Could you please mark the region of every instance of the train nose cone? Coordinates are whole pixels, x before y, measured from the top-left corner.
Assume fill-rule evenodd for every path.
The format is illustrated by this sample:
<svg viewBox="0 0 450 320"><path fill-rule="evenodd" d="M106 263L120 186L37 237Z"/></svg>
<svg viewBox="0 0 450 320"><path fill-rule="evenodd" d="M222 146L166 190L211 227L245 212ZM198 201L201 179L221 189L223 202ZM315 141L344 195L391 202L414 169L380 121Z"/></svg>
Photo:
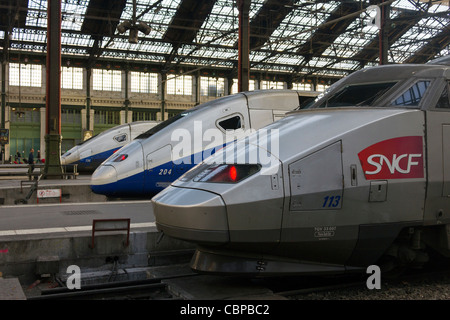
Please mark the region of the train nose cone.
<svg viewBox="0 0 450 320"><path fill-rule="evenodd" d="M152 198L152 203L156 220L156 224L159 230L172 237L197 243L220 244L229 242L228 224L225 204L219 195L207 191L169 186L156 196Z"/></svg>
<svg viewBox="0 0 450 320"><path fill-rule="evenodd" d="M94 193L101 194L110 194L111 192L112 185L117 182L117 174L116 170L113 166L107 165L102 165L96 169L91 177L91 189Z"/></svg>
<svg viewBox="0 0 450 320"><path fill-rule="evenodd" d="M61 161L61 164L64 165L75 163L77 163L79 159L80 161L78 147L75 147L65 153L60 157Z"/></svg>
<svg viewBox="0 0 450 320"><path fill-rule="evenodd" d="M75 157L76 156L75 154L71 152L68 152L64 154L60 157L61 161L61 164L64 165L69 164L75 160L76 160Z"/></svg>

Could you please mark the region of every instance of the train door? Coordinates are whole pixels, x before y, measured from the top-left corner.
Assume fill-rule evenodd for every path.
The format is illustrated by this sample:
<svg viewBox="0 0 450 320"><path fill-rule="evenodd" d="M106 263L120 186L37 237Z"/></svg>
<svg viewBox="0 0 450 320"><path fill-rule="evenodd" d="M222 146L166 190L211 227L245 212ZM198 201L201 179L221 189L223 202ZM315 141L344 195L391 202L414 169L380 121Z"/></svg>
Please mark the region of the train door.
<svg viewBox="0 0 450 320"><path fill-rule="evenodd" d="M212 109L210 114L202 120L202 150L200 154L202 160L207 158L228 144L243 137L249 133L251 128L248 111L247 102L244 96L237 98L235 97L222 107ZM198 153L200 151L197 150L194 152ZM197 165L199 162L195 162Z"/></svg>
<svg viewBox="0 0 450 320"><path fill-rule="evenodd" d="M450 124L443 124L442 126L443 134L442 138L443 138L442 144L443 158L443 185L442 196L445 197L450 197L450 148L447 146L450 146Z"/></svg>
<svg viewBox="0 0 450 320"><path fill-rule="evenodd" d="M426 136L428 177L427 182L427 195L425 201L425 205L424 220L425 224L431 224L450 223L450 127L450 102L449 98L450 84L450 80L447 80L441 88L439 92L433 96L439 96L439 100L435 103L435 107L428 110L426 116L426 124L427 132Z"/></svg>
<svg viewBox="0 0 450 320"><path fill-rule="evenodd" d="M302 158L292 161L288 166L288 173L290 198L285 204L285 209L283 213L281 244L288 250L294 243L302 243L302 246L297 246L294 254L307 260L320 261L327 263L344 263L350 255L356 242L358 229L357 227L342 225L337 218L342 216L341 210L343 203L343 180L342 141L337 141Z"/></svg>
<svg viewBox="0 0 450 320"><path fill-rule="evenodd" d="M225 135L226 141L234 140L239 138L243 136L247 130L253 129L253 123L250 123L249 114L247 103L248 103L246 98L241 98L243 99L236 100L229 104L221 110L220 114L217 115L215 123L211 125L217 130L218 129Z"/></svg>
<svg viewBox="0 0 450 320"><path fill-rule="evenodd" d="M172 157L172 146L169 144L155 151L148 154L145 159L144 182L144 192L149 193L155 191L161 190L168 186L173 180L173 162L171 161Z"/></svg>

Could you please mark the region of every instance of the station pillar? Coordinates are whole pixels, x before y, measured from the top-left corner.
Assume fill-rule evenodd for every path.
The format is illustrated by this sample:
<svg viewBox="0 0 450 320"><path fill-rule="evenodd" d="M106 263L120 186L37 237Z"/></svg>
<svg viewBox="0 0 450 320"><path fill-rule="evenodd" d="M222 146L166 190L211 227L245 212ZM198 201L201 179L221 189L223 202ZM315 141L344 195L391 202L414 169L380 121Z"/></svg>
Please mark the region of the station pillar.
<svg viewBox="0 0 450 320"><path fill-rule="evenodd" d="M62 178L61 153L61 143L62 139L61 132L61 82L60 78L61 60L61 0L53 0L48 2L47 15L47 49L46 72L46 130L45 141L46 145L45 154L44 178Z"/></svg>
<svg viewBox="0 0 450 320"><path fill-rule="evenodd" d="M238 61L238 91L240 92L249 90L249 73L250 69L249 52L250 51L249 44L249 34L250 30L249 21L249 15L251 0L237 0L237 5L239 12L239 29L238 50L239 54Z"/></svg>

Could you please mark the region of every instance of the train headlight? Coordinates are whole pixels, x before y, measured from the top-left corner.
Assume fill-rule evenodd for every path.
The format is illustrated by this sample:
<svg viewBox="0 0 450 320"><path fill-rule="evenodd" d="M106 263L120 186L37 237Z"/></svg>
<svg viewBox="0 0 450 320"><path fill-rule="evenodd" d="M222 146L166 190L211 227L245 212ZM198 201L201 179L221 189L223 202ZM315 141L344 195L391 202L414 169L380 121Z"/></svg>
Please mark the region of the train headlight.
<svg viewBox="0 0 450 320"><path fill-rule="evenodd" d="M128 155L129 154L120 154L118 155L114 158L113 162L120 162L126 159L127 159Z"/></svg>
<svg viewBox="0 0 450 320"><path fill-rule="evenodd" d="M193 181L198 182L230 183L236 183L243 180L260 171L261 166L257 164L213 164L202 168L200 172L197 171Z"/></svg>

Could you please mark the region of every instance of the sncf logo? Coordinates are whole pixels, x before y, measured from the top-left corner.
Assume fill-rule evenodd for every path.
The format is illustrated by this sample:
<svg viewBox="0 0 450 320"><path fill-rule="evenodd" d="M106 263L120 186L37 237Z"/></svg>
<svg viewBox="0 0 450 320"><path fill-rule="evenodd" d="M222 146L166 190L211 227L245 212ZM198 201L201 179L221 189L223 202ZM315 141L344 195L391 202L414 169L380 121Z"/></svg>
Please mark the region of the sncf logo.
<svg viewBox="0 0 450 320"><path fill-rule="evenodd" d="M423 178L424 174L423 167L423 144L421 136L407 136L385 140L372 145L358 153L359 158L366 178L367 180L384 179Z"/></svg>

